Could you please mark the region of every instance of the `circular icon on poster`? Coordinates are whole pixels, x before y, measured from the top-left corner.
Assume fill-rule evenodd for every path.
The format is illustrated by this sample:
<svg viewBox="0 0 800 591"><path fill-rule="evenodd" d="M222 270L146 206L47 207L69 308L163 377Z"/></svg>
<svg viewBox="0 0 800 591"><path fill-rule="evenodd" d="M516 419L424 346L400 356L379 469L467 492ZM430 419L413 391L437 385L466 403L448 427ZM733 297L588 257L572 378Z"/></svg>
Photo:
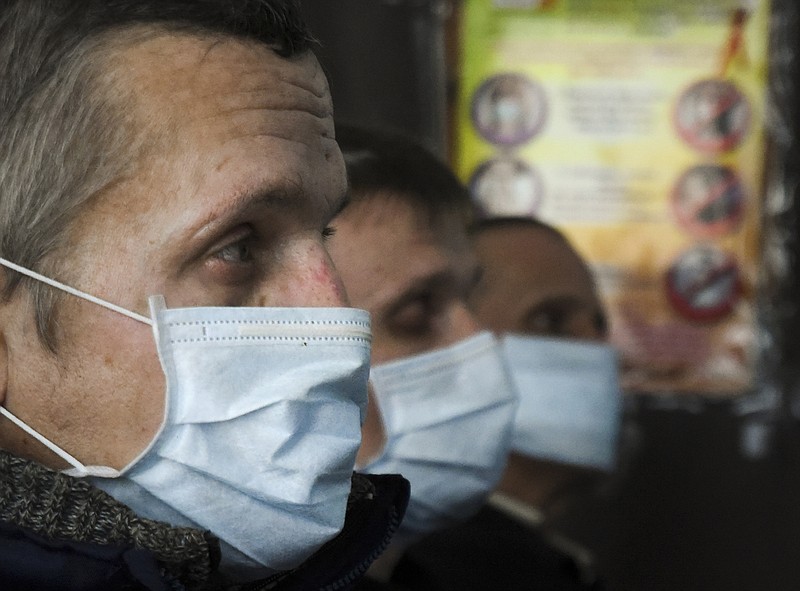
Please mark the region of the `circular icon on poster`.
<svg viewBox="0 0 800 591"><path fill-rule="evenodd" d="M748 131L750 120L750 106L745 97L733 83L724 80L710 79L694 83L679 96L675 110L674 119L677 130L682 139L697 150L714 153L728 151L738 146Z"/></svg>
<svg viewBox="0 0 800 591"><path fill-rule="evenodd" d="M522 75L509 73L497 75L488 79L478 88L473 97L471 112L472 121L479 134L488 141L496 145L511 146L519 145L529 140L540 131L545 121L547 109L546 95L541 85Z"/></svg>
<svg viewBox="0 0 800 591"><path fill-rule="evenodd" d="M669 301L680 314L689 319L697 321L714 321L722 318L729 314L739 297L741 291L741 287L738 267L732 257L712 246L702 245L693 248L682 254L668 270L666 278L666 288Z"/></svg>
<svg viewBox="0 0 800 591"><path fill-rule="evenodd" d="M510 216L531 216L537 212L541 200L542 186L541 180L535 169L520 160L511 158L500 158L486 161L477 168L469 183L470 191L482 214L487 217Z"/></svg>
<svg viewBox="0 0 800 591"><path fill-rule="evenodd" d="M679 179L673 191L673 207L679 223L690 232L701 237L712 237L728 233L735 229L741 220L744 209L744 192L739 176L729 167L716 165L698 165L687 170Z"/></svg>

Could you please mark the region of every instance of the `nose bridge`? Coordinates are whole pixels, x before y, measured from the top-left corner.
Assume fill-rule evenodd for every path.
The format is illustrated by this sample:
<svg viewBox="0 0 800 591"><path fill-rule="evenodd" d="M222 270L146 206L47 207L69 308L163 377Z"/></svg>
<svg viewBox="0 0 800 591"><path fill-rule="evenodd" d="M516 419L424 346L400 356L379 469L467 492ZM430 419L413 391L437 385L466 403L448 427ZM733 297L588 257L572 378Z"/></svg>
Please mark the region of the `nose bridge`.
<svg viewBox="0 0 800 591"><path fill-rule="evenodd" d="M339 307L348 305L347 297L341 280L326 249L319 239L304 238L297 240L289 246L280 258L279 267L266 288L269 293L270 306L308 307Z"/></svg>
<svg viewBox="0 0 800 591"><path fill-rule="evenodd" d="M592 311L586 311L574 317L569 328L569 337L576 339L589 341L602 342L606 339L602 331L597 325L597 321Z"/></svg>
<svg viewBox="0 0 800 591"><path fill-rule="evenodd" d="M451 341L454 342L470 337L480 331L484 328L473 314L464 301L459 300L454 302L452 308L450 316L450 327L452 335Z"/></svg>

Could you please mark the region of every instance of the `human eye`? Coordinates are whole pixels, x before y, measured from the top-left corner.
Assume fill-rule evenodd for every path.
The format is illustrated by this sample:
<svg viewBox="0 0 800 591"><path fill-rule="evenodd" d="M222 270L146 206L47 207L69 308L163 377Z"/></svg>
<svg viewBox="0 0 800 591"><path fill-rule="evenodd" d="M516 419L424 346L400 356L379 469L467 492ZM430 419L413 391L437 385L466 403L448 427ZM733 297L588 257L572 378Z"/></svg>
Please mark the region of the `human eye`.
<svg viewBox="0 0 800 591"><path fill-rule="evenodd" d="M422 337L434 331L437 314L437 306L433 294L429 292L421 292L407 299L393 311L389 318L389 324L391 329L400 336L415 337Z"/></svg>
<svg viewBox="0 0 800 591"><path fill-rule="evenodd" d="M556 305L544 305L538 307L530 312L527 316L524 324L527 332L531 334L543 336L560 337L568 336L569 313L560 306Z"/></svg>
<svg viewBox="0 0 800 591"><path fill-rule="evenodd" d="M214 256L222 262L232 264L244 264L253 260L253 255L252 246L249 238L237 240L233 243L225 245L214 253Z"/></svg>
<svg viewBox="0 0 800 591"><path fill-rule="evenodd" d="M233 230L208 249L204 266L208 275L207 280L216 283L234 285L239 285L252 279L257 272L256 259L258 249L256 233L248 226L243 226Z"/></svg>

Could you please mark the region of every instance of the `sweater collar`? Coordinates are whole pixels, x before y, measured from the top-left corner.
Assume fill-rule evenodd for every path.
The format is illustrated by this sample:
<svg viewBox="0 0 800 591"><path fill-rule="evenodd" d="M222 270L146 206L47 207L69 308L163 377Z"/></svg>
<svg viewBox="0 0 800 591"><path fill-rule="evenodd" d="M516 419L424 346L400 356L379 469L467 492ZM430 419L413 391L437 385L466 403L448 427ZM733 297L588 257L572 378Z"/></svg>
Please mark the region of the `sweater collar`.
<svg viewBox="0 0 800 591"><path fill-rule="evenodd" d="M179 580L189 589L203 587L213 581L225 586L216 572L220 556L219 541L209 532L187 527L179 527L139 517L129 508L83 479L71 477L0 450L0 521L31 530L47 539L76 541L100 545L121 545L150 551L168 577ZM325 545L297 569L271 577L267 580L244 585L242 589L298 589L317 588L343 589L359 578L388 544L403 516L409 495L409 483L400 476L377 476L354 473L343 531Z"/></svg>

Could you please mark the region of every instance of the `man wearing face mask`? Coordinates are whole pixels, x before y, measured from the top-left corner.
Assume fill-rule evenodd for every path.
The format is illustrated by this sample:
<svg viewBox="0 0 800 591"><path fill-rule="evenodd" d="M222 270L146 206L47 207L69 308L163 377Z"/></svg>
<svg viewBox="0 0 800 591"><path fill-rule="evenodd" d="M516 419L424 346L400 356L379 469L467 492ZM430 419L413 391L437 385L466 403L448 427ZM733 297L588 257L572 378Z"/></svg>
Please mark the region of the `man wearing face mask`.
<svg viewBox="0 0 800 591"><path fill-rule="evenodd" d="M604 588L595 573L590 552L548 528L547 522L614 470L621 409L615 352L606 344L606 317L587 266L557 229L531 218L499 218L480 221L472 228L473 242L484 273L469 302L477 317L500 336L503 353L520 399L515 421L512 449L502 480L486 507L467 523L429 537L410 548L395 570L395 579L415 589L579 590Z"/></svg>
<svg viewBox="0 0 800 591"><path fill-rule="evenodd" d="M0 589L293 589L350 588L387 543L403 514L408 492L403 478L352 475L367 398L371 326L366 311L350 308L324 245L327 225L344 202L345 168L334 135L328 84L310 49L310 36L291 2L274 0L10 0L0 7L0 270L0 365Z"/></svg>
<svg viewBox="0 0 800 591"><path fill-rule="evenodd" d="M563 236L553 227L529 218L496 218L482 221L472 230L476 253L485 268L483 280L474 292L470 303L477 316L496 333L502 336L504 352L520 394L512 454L499 490L516 491L512 495L536 507L553 506L583 473L582 468L608 471L614 468L621 406L615 352L605 341L608 337L605 314L588 267ZM519 487L517 480L526 482Z"/></svg>
<svg viewBox="0 0 800 591"><path fill-rule="evenodd" d="M345 158L350 186L350 205L334 220L335 234L330 241L330 252L354 305L370 311L373 329L371 382L373 391L357 466L369 473L398 472L410 480L412 493L409 506L393 547L370 574L386 580L405 545L431 532L457 523L477 511L500 477L505 462L516 401L494 336L480 329L465 303L480 274L470 246L467 230L473 211L467 190L444 164L409 139L338 125L336 133Z"/></svg>

